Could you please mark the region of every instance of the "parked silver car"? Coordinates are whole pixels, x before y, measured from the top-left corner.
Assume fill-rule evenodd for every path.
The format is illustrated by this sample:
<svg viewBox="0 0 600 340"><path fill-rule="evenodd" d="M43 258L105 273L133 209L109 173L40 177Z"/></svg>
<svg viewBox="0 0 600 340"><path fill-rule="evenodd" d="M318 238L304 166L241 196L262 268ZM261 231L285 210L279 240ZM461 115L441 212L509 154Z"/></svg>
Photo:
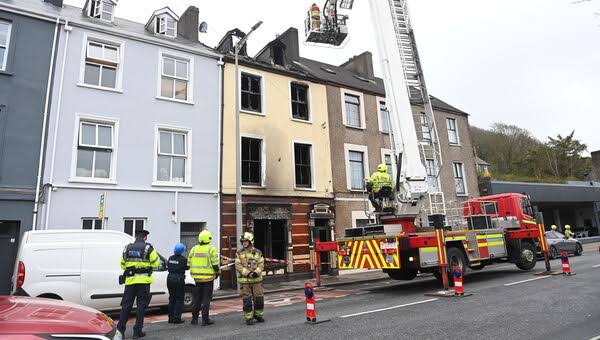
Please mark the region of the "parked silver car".
<svg viewBox="0 0 600 340"><path fill-rule="evenodd" d="M553 231L548 231L544 234L546 234L547 242L549 246L550 257L554 259L559 257L561 252L565 251L569 253L573 253L575 256L579 256L583 253L583 249L581 243L577 239L573 238L569 238L559 232Z"/></svg>

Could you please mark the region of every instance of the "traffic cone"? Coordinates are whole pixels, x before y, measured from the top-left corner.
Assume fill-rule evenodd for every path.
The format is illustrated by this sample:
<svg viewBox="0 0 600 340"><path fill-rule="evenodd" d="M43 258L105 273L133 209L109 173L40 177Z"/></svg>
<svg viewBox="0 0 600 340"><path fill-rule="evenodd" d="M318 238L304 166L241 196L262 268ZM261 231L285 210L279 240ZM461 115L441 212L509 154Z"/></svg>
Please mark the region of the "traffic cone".
<svg viewBox="0 0 600 340"><path fill-rule="evenodd" d="M464 296L463 278L462 271L460 266L454 266L452 267L452 271L454 278L454 289L455 295L460 296Z"/></svg>
<svg viewBox="0 0 600 340"><path fill-rule="evenodd" d="M313 285L309 282L305 284L306 317L307 322L316 323L316 304L314 294L314 289Z"/></svg>
<svg viewBox="0 0 600 340"><path fill-rule="evenodd" d="M575 274L571 272L570 264L569 262L569 258L567 252L561 252L561 258L563 273L563 275L572 276L570 275L575 275Z"/></svg>

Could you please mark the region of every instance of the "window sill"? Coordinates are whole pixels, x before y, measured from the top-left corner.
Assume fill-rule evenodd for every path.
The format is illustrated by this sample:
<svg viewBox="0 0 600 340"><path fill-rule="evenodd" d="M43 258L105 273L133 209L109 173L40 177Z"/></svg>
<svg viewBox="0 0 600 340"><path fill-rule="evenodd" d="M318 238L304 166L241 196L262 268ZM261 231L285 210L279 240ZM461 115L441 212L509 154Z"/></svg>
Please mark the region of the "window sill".
<svg viewBox="0 0 600 340"><path fill-rule="evenodd" d="M363 193L364 191L364 189L353 189L349 188L348 190L351 192L356 193ZM364 192L367 194L369 193Z"/></svg>
<svg viewBox="0 0 600 340"><path fill-rule="evenodd" d="M241 188L244 189L266 189L266 186L262 185L242 185Z"/></svg>
<svg viewBox="0 0 600 340"><path fill-rule="evenodd" d="M251 114L251 115L264 116L262 117L266 116L266 114L261 112L252 111L248 111L246 110L240 109L240 113Z"/></svg>
<svg viewBox="0 0 600 340"><path fill-rule="evenodd" d="M461 144L459 143L449 143L449 146L456 147L461 147Z"/></svg>
<svg viewBox="0 0 600 340"><path fill-rule="evenodd" d="M190 105L194 105L196 104L192 101L188 101L171 98L156 96L156 99L160 100L173 102Z"/></svg>
<svg viewBox="0 0 600 340"><path fill-rule="evenodd" d="M190 183L170 182L162 182L154 181L152 184L152 186L161 187L180 187L191 188L194 186Z"/></svg>
<svg viewBox="0 0 600 340"><path fill-rule="evenodd" d="M391 133L388 131L379 130L380 132L380 133L388 135Z"/></svg>
<svg viewBox="0 0 600 340"><path fill-rule="evenodd" d="M73 183L81 183L96 184L100 184L117 185L117 181L113 179L103 179L89 178L75 177L71 177L73 178L69 178L68 182Z"/></svg>
<svg viewBox="0 0 600 340"><path fill-rule="evenodd" d="M468 197L469 196L468 193L460 194L457 193L456 196L459 197Z"/></svg>
<svg viewBox="0 0 600 340"><path fill-rule="evenodd" d="M110 92L119 93L123 93L123 90L121 89L116 89L99 86L91 85L83 83L78 83L77 86L87 88L105 91Z"/></svg>
<svg viewBox="0 0 600 340"><path fill-rule="evenodd" d="M351 126L344 124L345 127L352 129L359 130L363 130L363 131L367 129L364 127L359 127Z"/></svg>
<svg viewBox="0 0 600 340"><path fill-rule="evenodd" d="M291 118L292 121L306 124L313 124L313 121L311 120L306 120L295 118Z"/></svg>
<svg viewBox="0 0 600 340"><path fill-rule="evenodd" d="M294 190L299 191L303 191L314 192L318 191L314 188L308 188L298 187L294 187Z"/></svg>
<svg viewBox="0 0 600 340"><path fill-rule="evenodd" d="M0 75L13 76L13 73L5 70L0 70Z"/></svg>

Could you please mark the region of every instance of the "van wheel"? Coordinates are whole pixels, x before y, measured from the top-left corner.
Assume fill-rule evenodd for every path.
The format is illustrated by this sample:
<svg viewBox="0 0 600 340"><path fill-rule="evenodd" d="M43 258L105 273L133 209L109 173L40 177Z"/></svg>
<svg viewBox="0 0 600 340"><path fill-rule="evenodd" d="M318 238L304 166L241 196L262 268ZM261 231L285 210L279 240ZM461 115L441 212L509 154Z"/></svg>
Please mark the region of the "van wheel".
<svg viewBox="0 0 600 340"><path fill-rule="evenodd" d="M186 285L185 287L184 294L183 311L186 312L191 312L193 307L194 301L194 292L195 286L190 285Z"/></svg>
<svg viewBox="0 0 600 340"><path fill-rule="evenodd" d="M61 297L55 294L42 294L37 297L41 298L44 298L58 300L64 300Z"/></svg>
<svg viewBox="0 0 600 340"><path fill-rule="evenodd" d="M516 262L516 265L519 269L527 271L533 269L535 266L537 261L535 247L529 242L522 242L518 262Z"/></svg>

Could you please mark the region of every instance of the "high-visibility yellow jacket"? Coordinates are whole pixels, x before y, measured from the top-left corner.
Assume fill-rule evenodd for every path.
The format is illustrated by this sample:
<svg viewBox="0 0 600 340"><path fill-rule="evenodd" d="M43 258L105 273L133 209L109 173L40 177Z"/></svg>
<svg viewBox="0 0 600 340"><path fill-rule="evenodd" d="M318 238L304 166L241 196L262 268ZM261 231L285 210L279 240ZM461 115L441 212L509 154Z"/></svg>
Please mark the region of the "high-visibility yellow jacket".
<svg viewBox="0 0 600 340"><path fill-rule="evenodd" d="M149 284L153 283L152 268L156 268L160 264L160 260L158 254L154 249L151 244L147 243L142 240L136 240L135 242L128 245L124 248L120 264L121 269L125 271L126 280L125 281L125 285L141 284Z"/></svg>
<svg viewBox="0 0 600 340"><path fill-rule="evenodd" d="M571 238L575 236L575 235L570 229L566 229L564 233L565 236L569 238Z"/></svg>
<svg viewBox="0 0 600 340"><path fill-rule="evenodd" d="M235 262L236 271L238 272L238 283L243 284L259 283L263 281L262 274L264 267L264 259L261 251L252 246L241 251L237 252ZM248 275L253 272L258 276L254 278L249 278Z"/></svg>
<svg viewBox="0 0 600 340"><path fill-rule="evenodd" d="M198 244L191 249L188 255L188 264L190 267L190 273L196 282L206 282L215 280L218 270L216 272L214 267L219 265L219 255L217 249L213 246L209 244Z"/></svg>
<svg viewBox="0 0 600 340"><path fill-rule="evenodd" d="M371 175L371 176L368 181L368 182L372 184L372 190L373 192L377 192L383 187L387 186L392 187L392 180L390 175L386 172L376 172Z"/></svg>

